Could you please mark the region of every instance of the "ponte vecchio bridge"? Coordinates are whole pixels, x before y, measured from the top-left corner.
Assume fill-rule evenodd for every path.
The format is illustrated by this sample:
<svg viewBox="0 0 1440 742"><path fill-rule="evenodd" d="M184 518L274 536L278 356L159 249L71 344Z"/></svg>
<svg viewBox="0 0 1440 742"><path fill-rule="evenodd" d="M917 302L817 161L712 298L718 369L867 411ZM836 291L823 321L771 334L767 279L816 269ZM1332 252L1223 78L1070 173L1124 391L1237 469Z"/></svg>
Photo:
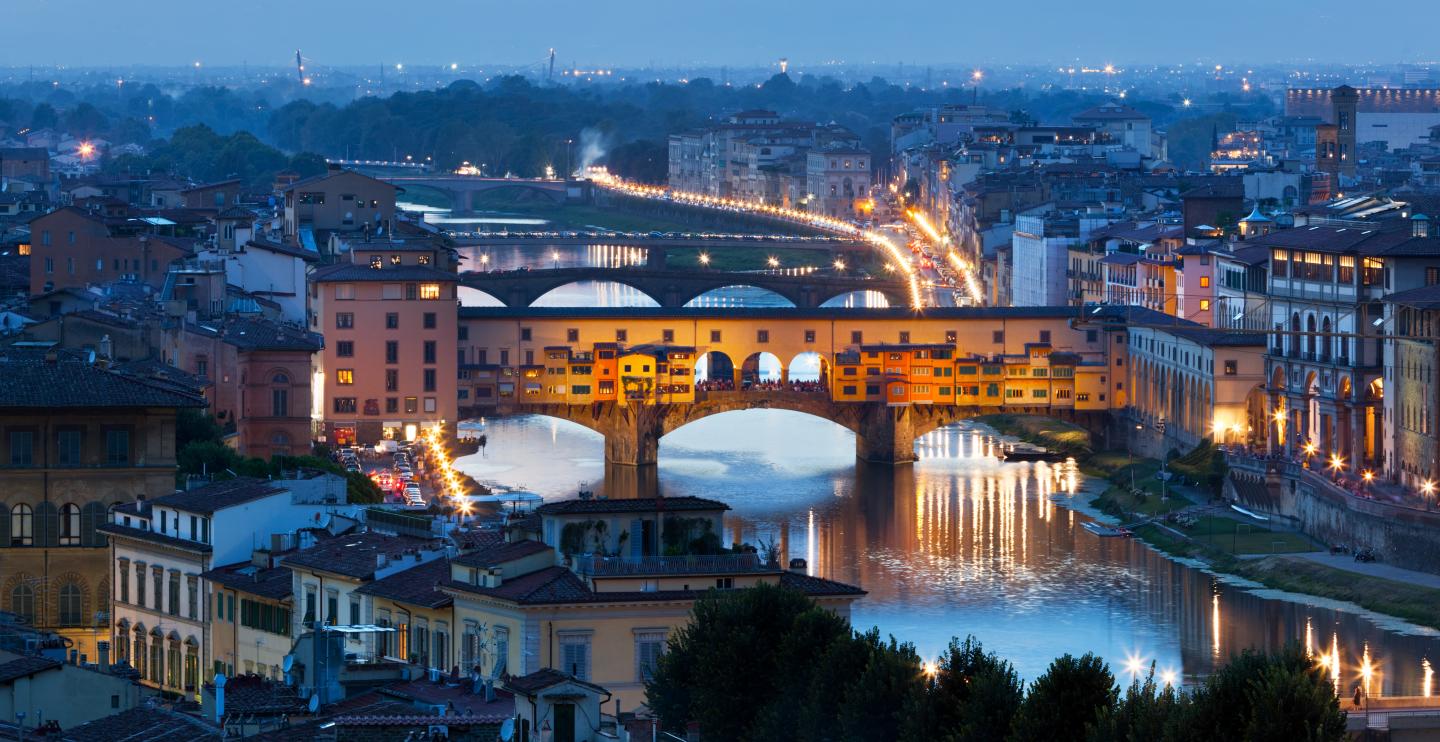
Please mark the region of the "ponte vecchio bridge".
<svg viewBox="0 0 1440 742"><path fill-rule="evenodd" d="M883 295L891 306L903 306L907 303L908 287L904 282L884 279L870 279L825 272L794 275L778 272L690 271L637 268L574 267L570 268L493 272L467 272L460 275L461 285L487 294L509 307L527 307L554 288L582 281L602 281L621 284L634 288L664 308L679 308L708 292L734 286L745 286L763 289L783 297L796 307L815 308L832 299L857 292L873 291Z"/></svg>
<svg viewBox="0 0 1440 742"><path fill-rule="evenodd" d="M630 465L656 464L660 438L685 424L727 411L762 408L791 410L830 419L856 433L857 457L873 462L912 462L914 439L945 424L984 413L1009 412L1051 415L1100 430L1112 409L1125 405L1123 354L1126 307L1080 312L1075 307L931 309L920 316L907 309L471 308L461 310L461 387L469 412L532 413L567 419L604 435L607 462Z"/></svg>

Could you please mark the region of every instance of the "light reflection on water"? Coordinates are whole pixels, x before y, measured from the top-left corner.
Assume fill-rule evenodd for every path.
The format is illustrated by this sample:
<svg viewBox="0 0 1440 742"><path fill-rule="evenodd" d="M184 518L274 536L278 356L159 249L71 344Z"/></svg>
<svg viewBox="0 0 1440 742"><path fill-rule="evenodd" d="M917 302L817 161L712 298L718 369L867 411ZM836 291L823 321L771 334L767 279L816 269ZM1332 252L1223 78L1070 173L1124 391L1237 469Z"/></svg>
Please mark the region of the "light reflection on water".
<svg viewBox="0 0 1440 742"><path fill-rule="evenodd" d="M1440 647L1434 632L1416 636L1385 630L1355 614L1256 595L1164 558L1130 539L1100 538L1080 526L1090 518L1063 505L1088 499L1093 488L1072 465L998 462L988 432L962 422L917 441L917 464L897 468L856 463L853 433L824 420L784 411L746 410L697 421L663 438L659 466L651 470L605 466L600 436L568 422L533 416L487 420L487 455L461 458L456 464L479 480L532 490L550 499L573 497L582 483L609 497L697 495L729 503L725 538L738 541L777 540L789 557L805 557L813 574L862 586L870 593L854 608L853 621L915 643L922 656L936 656L951 636L975 635L1032 679L1058 654L1096 651L1124 681L1128 659L1174 672L1188 683L1246 647L1275 649L1291 640L1340 659L1337 681L1345 694L1356 684L1366 648L1373 667L1372 696L1429 693L1429 663Z"/></svg>

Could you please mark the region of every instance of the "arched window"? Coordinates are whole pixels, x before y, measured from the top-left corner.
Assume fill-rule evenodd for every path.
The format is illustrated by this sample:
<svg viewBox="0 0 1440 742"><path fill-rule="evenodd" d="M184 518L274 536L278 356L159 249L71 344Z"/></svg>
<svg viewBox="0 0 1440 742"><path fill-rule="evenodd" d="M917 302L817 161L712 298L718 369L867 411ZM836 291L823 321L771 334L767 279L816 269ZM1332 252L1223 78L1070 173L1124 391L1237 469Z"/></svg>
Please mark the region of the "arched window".
<svg viewBox="0 0 1440 742"><path fill-rule="evenodd" d="M35 620L35 591L29 584L21 582L12 589L10 598L11 604L10 611L15 614L25 623L33 624Z"/></svg>
<svg viewBox="0 0 1440 742"><path fill-rule="evenodd" d="M64 626L78 626L83 624L83 591L77 584L70 582L61 586L59 593L59 625Z"/></svg>
<svg viewBox="0 0 1440 742"><path fill-rule="evenodd" d="M142 624L137 624L134 634L133 647L133 652L131 656L132 665L138 672L142 679L146 677L147 659L146 633Z"/></svg>
<svg viewBox="0 0 1440 742"><path fill-rule="evenodd" d="M279 456L287 456L291 454L290 437L285 431L276 431L271 434L271 439L272 455Z"/></svg>
<svg viewBox="0 0 1440 742"><path fill-rule="evenodd" d="M81 542L81 511L78 505L67 503L61 507L59 517L60 522L59 545L64 546L79 546Z"/></svg>
<svg viewBox="0 0 1440 742"><path fill-rule="evenodd" d="M279 385L288 385L290 382L288 375L282 372L277 372L272 377L272 384Z"/></svg>
<svg viewBox="0 0 1440 742"><path fill-rule="evenodd" d="M34 544L34 524L33 509L27 504L22 503L14 506L11 511L11 546L30 546Z"/></svg>

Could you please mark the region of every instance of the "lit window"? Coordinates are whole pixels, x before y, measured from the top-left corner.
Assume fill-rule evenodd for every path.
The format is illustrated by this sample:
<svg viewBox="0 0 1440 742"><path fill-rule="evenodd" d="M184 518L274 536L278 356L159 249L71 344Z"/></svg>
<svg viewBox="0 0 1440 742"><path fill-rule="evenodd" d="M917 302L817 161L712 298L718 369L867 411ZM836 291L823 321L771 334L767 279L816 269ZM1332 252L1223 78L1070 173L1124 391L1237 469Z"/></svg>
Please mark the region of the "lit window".
<svg viewBox="0 0 1440 742"><path fill-rule="evenodd" d="M437 284L422 284L420 287L420 298L425 299L432 300L440 298L440 286Z"/></svg>
<svg viewBox="0 0 1440 742"><path fill-rule="evenodd" d="M1200 276L1200 288L1208 288L1210 285L1210 276Z"/></svg>
<svg viewBox="0 0 1440 742"><path fill-rule="evenodd" d="M1202 299L1200 302L1200 311L1208 311L1210 308L1210 300L1206 299Z"/></svg>
<svg viewBox="0 0 1440 742"><path fill-rule="evenodd" d="M342 385L353 385L354 381L354 373L353 369L337 369L337 384Z"/></svg>

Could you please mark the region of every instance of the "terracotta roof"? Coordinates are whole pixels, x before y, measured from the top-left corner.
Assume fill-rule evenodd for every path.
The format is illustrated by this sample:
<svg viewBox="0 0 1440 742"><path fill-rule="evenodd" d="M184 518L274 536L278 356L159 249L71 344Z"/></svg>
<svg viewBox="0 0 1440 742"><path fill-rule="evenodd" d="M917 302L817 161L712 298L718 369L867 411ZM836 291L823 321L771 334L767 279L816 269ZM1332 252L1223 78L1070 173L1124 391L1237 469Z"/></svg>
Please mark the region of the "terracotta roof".
<svg viewBox="0 0 1440 742"><path fill-rule="evenodd" d="M337 726L351 727L356 726L395 726L414 727L445 726L449 727L470 728L478 726L494 726L498 728L511 715L476 715L475 716L419 714L412 715L400 714L387 715L379 714L337 716L332 719Z"/></svg>
<svg viewBox="0 0 1440 742"><path fill-rule="evenodd" d="M438 590L436 585L450 582L450 560L440 558L369 583L359 588L354 592L428 608L438 608L452 604L451 596Z"/></svg>
<svg viewBox="0 0 1440 742"><path fill-rule="evenodd" d="M73 728L64 732L59 739L63 742L115 742L119 740L154 742L205 742L222 740L219 730L198 719L179 713L158 708L141 707L111 715Z"/></svg>
<svg viewBox="0 0 1440 742"><path fill-rule="evenodd" d="M553 549L542 542L528 539L507 543L502 543L461 556L454 560L457 565L488 568Z"/></svg>
<svg viewBox="0 0 1440 742"><path fill-rule="evenodd" d="M780 581L780 586L796 589L810 597L852 595L859 596L867 594L862 588L832 580L787 571L781 574Z"/></svg>
<svg viewBox="0 0 1440 742"><path fill-rule="evenodd" d="M223 337L226 342L243 350L290 350L316 352L323 348L323 337L317 333L309 332L300 328L261 318L239 318L225 323L223 330Z"/></svg>
<svg viewBox="0 0 1440 742"><path fill-rule="evenodd" d="M7 684L15 680L33 675L51 669L61 667L63 663L56 660L35 656L25 656L0 664L0 684Z"/></svg>
<svg viewBox="0 0 1440 742"><path fill-rule="evenodd" d="M378 556L384 554L390 562L404 557L406 552L429 547L434 540L386 534L370 531L351 536L338 538L295 553L284 561L290 568L303 567L317 569L365 580L372 579L378 567Z"/></svg>
<svg viewBox="0 0 1440 742"><path fill-rule="evenodd" d="M306 701L297 696L295 689L278 682L257 675L239 675L227 679L224 690L226 715L253 714L272 715L302 713L308 708Z"/></svg>
<svg viewBox="0 0 1440 742"><path fill-rule="evenodd" d="M248 561L218 567L201 574L201 577L211 582L265 598L280 600L292 597L292 572L288 567L280 566L269 568L259 567Z"/></svg>
<svg viewBox="0 0 1440 742"><path fill-rule="evenodd" d="M1129 106L1115 101L1111 101L1089 109L1071 117L1073 121L1098 120L1117 120L1150 119L1148 116Z"/></svg>
<svg viewBox="0 0 1440 742"><path fill-rule="evenodd" d="M1440 308L1440 285L1432 285L1419 288L1389 294L1383 297L1383 301L1394 304L1399 304L1426 310Z"/></svg>
<svg viewBox="0 0 1440 742"><path fill-rule="evenodd" d="M61 354L54 362L10 347L0 350L0 408L113 407L203 407L207 405L203 398L181 392L170 386L159 384Z"/></svg>
<svg viewBox="0 0 1440 742"><path fill-rule="evenodd" d="M198 514L212 514L217 511L286 492L286 488L271 481L255 478L241 477L235 479L208 484L195 489L155 498L150 501L152 507L161 506Z"/></svg>
<svg viewBox="0 0 1440 742"><path fill-rule="evenodd" d="M246 248L256 248L276 253L300 258L309 262L317 262L321 259L318 253L293 246L258 238L249 240L245 245Z"/></svg>
<svg viewBox="0 0 1440 742"><path fill-rule="evenodd" d="M547 568L505 581L499 587L491 588L453 581L443 587L447 589L510 601L523 605L545 605L590 603L690 601L706 595L706 589L646 591L613 591L595 592L567 568L557 566ZM866 594L863 589L839 582L782 571L779 577L779 584L802 592L813 597L853 595L857 596Z"/></svg>
<svg viewBox="0 0 1440 742"><path fill-rule="evenodd" d="M690 496L654 498L567 500L542 504L534 510L542 515L582 514L595 513L635 513L654 512L658 510L669 512L730 510L729 506L722 502Z"/></svg>
<svg viewBox="0 0 1440 742"><path fill-rule="evenodd" d="M503 682L503 688L521 695L532 697L538 692L563 683L573 683L593 689L602 694L609 694L605 688L552 668L543 668L527 675L507 678Z"/></svg>
<svg viewBox="0 0 1440 742"><path fill-rule="evenodd" d="M402 265L377 269L364 265L349 263L340 263L316 269L311 276L315 282L344 281L348 282L371 281L395 282L402 281L425 281L454 282L459 280L456 274L425 266Z"/></svg>

